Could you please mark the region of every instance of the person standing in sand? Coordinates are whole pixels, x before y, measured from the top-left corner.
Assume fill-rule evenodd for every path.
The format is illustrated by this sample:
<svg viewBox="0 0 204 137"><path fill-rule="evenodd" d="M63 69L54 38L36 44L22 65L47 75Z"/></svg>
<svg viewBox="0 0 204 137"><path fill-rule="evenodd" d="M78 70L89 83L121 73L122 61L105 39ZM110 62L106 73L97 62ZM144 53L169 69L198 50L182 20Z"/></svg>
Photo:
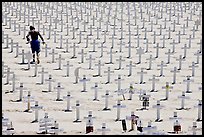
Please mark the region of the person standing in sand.
<svg viewBox="0 0 204 137"><path fill-rule="evenodd" d="M37 64L41 63L40 62L39 58L40 48L40 41L38 39L38 35L39 35L41 39L43 44L45 44L44 40L40 33L37 31L34 30L36 29L32 26L30 26L30 30L27 35L26 37L29 44L29 42L30 42L31 46L32 53L33 55L33 59L32 63L35 63L35 51L37 55ZM30 35L32 40L31 43L29 38Z"/></svg>

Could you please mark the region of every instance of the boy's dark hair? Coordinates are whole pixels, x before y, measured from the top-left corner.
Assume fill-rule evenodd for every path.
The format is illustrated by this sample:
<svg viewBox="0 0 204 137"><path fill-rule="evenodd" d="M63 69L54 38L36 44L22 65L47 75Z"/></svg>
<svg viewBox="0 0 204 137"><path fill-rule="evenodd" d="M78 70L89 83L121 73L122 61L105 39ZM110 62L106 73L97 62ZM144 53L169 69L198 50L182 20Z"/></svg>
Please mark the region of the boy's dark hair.
<svg viewBox="0 0 204 137"><path fill-rule="evenodd" d="M34 30L35 28L32 26L30 26L30 30Z"/></svg>

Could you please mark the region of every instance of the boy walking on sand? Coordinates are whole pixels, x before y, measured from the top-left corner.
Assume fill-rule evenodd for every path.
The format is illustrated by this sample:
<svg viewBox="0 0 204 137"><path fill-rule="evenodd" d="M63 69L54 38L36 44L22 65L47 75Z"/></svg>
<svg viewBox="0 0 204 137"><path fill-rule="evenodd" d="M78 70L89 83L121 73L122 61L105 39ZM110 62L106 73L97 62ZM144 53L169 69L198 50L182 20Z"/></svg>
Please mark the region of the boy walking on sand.
<svg viewBox="0 0 204 137"><path fill-rule="evenodd" d="M40 62L39 58L40 48L40 41L38 39L38 35L39 35L41 39L43 44L45 43L43 38L39 32L34 30L36 29L32 26L30 26L30 30L26 37L28 42L31 44L31 48L33 56L33 60L32 63L35 63L35 51L37 55L37 64L41 63ZM30 41L29 37L30 35L32 40L31 43Z"/></svg>

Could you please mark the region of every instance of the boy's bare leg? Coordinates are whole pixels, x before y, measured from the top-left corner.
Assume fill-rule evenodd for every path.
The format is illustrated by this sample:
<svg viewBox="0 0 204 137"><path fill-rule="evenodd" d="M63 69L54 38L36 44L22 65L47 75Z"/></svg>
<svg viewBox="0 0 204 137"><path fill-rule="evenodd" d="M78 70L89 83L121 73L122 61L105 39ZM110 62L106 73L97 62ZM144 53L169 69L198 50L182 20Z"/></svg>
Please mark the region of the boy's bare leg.
<svg viewBox="0 0 204 137"><path fill-rule="evenodd" d="M40 62L39 58L40 54L41 53L37 53L37 64L41 63Z"/></svg>
<svg viewBox="0 0 204 137"><path fill-rule="evenodd" d="M33 54L33 64L35 61L35 53L31 53Z"/></svg>

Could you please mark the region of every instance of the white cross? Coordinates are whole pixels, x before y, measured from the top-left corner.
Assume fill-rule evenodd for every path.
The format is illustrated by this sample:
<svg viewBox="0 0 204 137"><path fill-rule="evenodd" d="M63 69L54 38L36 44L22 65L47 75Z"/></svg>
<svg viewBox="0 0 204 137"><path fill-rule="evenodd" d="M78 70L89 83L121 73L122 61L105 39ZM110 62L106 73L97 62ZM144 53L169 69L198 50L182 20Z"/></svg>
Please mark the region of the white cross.
<svg viewBox="0 0 204 137"><path fill-rule="evenodd" d="M110 131L110 129L106 127L106 123L102 123L102 129L97 129L98 131L102 131L102 135L106 135L106 131Z"/></svg>
<svg viewBox="0 0 204 137"><path fill-rule="evenodd" d="M184 59L184 57L183 59L181 54L179 57L179 59L175 59L179 61L179 66L178 70L181 70L182 62Z"/></svg>
<svg viewBox="0 0 204 137"><path fill-rule="evenodd" d="M122 65L121 64L122 61L126 61L124 59L123 60L121 55L118 57L120 58L115 60L118 61L119 61L119 65L118 69L114 69L116 70L120 70Z"/></svg>
<svg viewBox="0 0 204 137"><path fill-rule="evenodd" d="M164 53L168 55L167 63L165 64L170 64L170 55L174 55L173 54L169 48L168 51L169 52Z"/></svg>
<svg viewBox="0 0 204 137"><path fill-rule="evenodd" d="M162 87L162 89L166 89L166 94L165 99L161 99L164 100L168 100L169 96L169 93L170 89L173 89L173 87L169 85L169 82L166 82L166 86Z"/></svg>
<svg viewBox="0 0 204 137"><path fill-rule="evenodd" d="M149 81L152 81L152 90L149 92L157 92L157 90L155 90L155 82L160 80L158 79L156 79L154 74L152 79L149 79Z"/></svg>
<svg viewBox="0 0 204 137"><path fill-rule="evenodd" d="M127 106L125 105L121 105L121 101L119 99L117 102L117 105L113 105L113 108L117 108L117 117L115 121L120 121L121 120L120 117L120 110L121 108L125 108Z"/></svg>
<svg viewBox="0 0 204 137"><path fill-rule="evenodd" d="M201 117L202 113L201 115L202 107L202 100L198 100L198 104L195 106L193 107L198 108L198 117L196 121L199 121L197 122L202 121Z"/></svg>
<svg viewBox="0 0 204 137"><path fill-rule="evenodd" d="M141 72L137 72L137 74L142 74L140 76L140 80L139 84L144 84L145 82L143 80L143 74L147 74L148 73L143 71L144 69L145 68L141 68Z"/></svg>
<svg viewBox="0 0 204 137"><path fill-rule="evenodd" d="M53 48L51 53L48 53L52 55L52 61L50 62L54 63L55 61L55 55L59 54L57 53L55 53L55 48L54 50Z"/></svg>
<svg viewBox="0 0 204 137"><path fill-rule="evenodd" d="M60 99L60 95L61 89L65 89L62 87L61 88L61 84L62 83L58 82L57 87L53 88L57 90L57 97L56 101L62 101L64 100Z"/></svg>
<svg viewBox="0 0 204 137"><path fill-rule="evenodd" d="M158 100L157 99L157 104L152 106L154 107L152 108L156 108L157 110L157 117L155 121L156 122L160 122L164 120L160 119L160 109L164 107L163 105L160 105L160 101Z"/></svg>
<svg viewBox="0 0 204 137"><path fill-rule="evenodd" d="M88 69L92 69L92 60L95 60L95 58L92 58L92 54L89 54L89 58L85 59L88 60L89 60L89 65Z"/></svg>
<svg viewBox="0 0 204 137"><path fill-rule="evenodd" d="M33 123L38 122L38 111L43 108L43 106L39 106L38 103L38 101L35 101L35 105L30 107L32 108L30 109L35 110L35 120L30 123Z"/></svg>
<svg viewBox="0 0 204 137"><path fill-rule="evenodd" d="M30 105L31 102L34 102L34 97L31 96L30 91L28 91L28 95L24 97L23 98L23 102L27 102L27 109L23 112L27 112L31 113L32 111Z"/></svg>
<svg viewBox="0 0 204 137"><path fill-rule="evenodd" d="M192 75L190 76L194 77L195 75L195 68L199 66L196 66L195 62L193 61L191 66L188 67L192 68Z"/></svg>
<svg viewBox="0 0 204 137"><path fill-rule="evenodd" d="M140 64L141 62L141 55L145 53L144 50L144 48L143 50L140 46L138 50L137 48L137 53L135 54L139 54L139 60L137 64Z"/></svg>
<svg viewBox="0 0 204 137"><path fill-rule="evenodd" d="M80 92L87 92L86 89L86 81L90 81L90 79L87 79L85 74L84 76L83 74L83 78L80 80L78 81L83 82L83 90Z"/></svg>
<svg viewBox="0 0 204 137"><path fill-rule="evenodd" d="M80 108L79 110L80 106L79 100L76 100L76 104L73 108L77 109L76 110L76 120L72 121L75 122L81 122L80 117L79 113L80 115Z"/></svg>
<svg viewBox="0 0 204 137"><path fill-rule="evenodd" d="M174 70L169 71L172 72L173 72L173 80L172 84L176 84L176 73L180 71L176 69L178 68L174 67Z"/></svg>
<svg viewBox="0 0 204 137"><path fill-rule="evenodd" d="M192 93L192 91L190 91L190 82L193 82L195 80L190 79L190 76L187 76L187 79L182 81L187 83L186 89L186 93Z"/></svg>
<svg viewBox="0 0 204 137"><path fill-rule="evenodd" d="M105 98L105 106L103 110L110 110L112 109L108 108L108 99L111 97L113 97L113 95L110 95L108 90L107 89L105 95L102 96L102 98Z"/></svg>
<svg viewBox="0 0 204 137"><path fill-rule="evenodd" d="M42 67L42 71L41 72L37 72L41 74L41 83L39 84L44 84L44 74L48 73L47 74L49 73L44 71L44 67Z"/></svg>
<svg viewBox="0 0 204 137"><path fill-rule="evenodd" d="M61 70L62 68L61 69L62 60L66 60L60 56L62 56L63 55L59 54L59 58L56 58L56 60L59 60L58 67L56 70Z"/></svg>
<svg viewBox="0 0 204 137"><path fill-rule="evenodd" d="M86 119L87 119L86 126L86 133L93 132L93 119L94 119L97 117L93 117L92 114L92 110L88 111L88 116L83 118ZM92 130L89 130L89 128L92 128Z"/></svg>
<svg viewBox="0 0 204 137"><path fill-rule="evenodd" d="M73 65L70 65L70 62L68 60L66 65L62 65L67 68L66 71L66 77L70 77L69 76L70 67L73 67Z"/></svg>
<svg viewBox="0 0 204 137"><path fill-rule="evenodd" d="M48 91L41 91L44 92L51 92L52 90L52 82L56 81L53 79L52 80L52 76L53 75L49 74L49 78L44 80L47 81L48 81Z"/></svg>
<svg viewBox="0 0 204 137"><path fill-rule="evenodd" d="M184 103L185 99L190 99L190 97L185 96L185 92L183 91L181 96L178 96L178 98L181 98L181 108L177 108L177 110L187 109L186 110L189 108L184 108Z"/></svg>
<svg viewBox="0 0 204 137"><path fill-rule="evenodd" d="M70 108L70 99L74 97L71 97L70 92L67 92L67 96L62 96L64 97L62 98L67 100L67 109L63 110L66 112L72 112L72 110Z"/></svg>
<svg viewBox="0 0 204 137"><path fill-rule="evenodd" d="M101 66L103 66L105 65L101 63L101 60L100 60L97 62L99 63L94 66L98 66L98 74L97 75L93 75L93 77L95 77L100 76L101 78Z"/></svg>
<svg viewBox="0 0 204 137"><path fill-rule="evenodd" d="M20 90L19 99L19 100L16 101L18 102L22 101L23 95L23 90L27 90L27 88L23 87L23 83L20 83L20 87L15 88Z"/></svg>
<svg viewBox="0 0 204 137"><path fill-rule="evenodd" d="M34 67L34 73L33 77L36 77L38 72L38 67L40 67L42 66L36 63L31 67Z"/></svg>
<svg viewBox="0 0 204 137"><path fill-rule="evenodd" d="M159 77L164 76L163 73L163 67L167 66L165 63L164 65L164 61L161 61L161 65L156 65L161 67L160 70L160 75L158 76L161 76Z"/></svg>

